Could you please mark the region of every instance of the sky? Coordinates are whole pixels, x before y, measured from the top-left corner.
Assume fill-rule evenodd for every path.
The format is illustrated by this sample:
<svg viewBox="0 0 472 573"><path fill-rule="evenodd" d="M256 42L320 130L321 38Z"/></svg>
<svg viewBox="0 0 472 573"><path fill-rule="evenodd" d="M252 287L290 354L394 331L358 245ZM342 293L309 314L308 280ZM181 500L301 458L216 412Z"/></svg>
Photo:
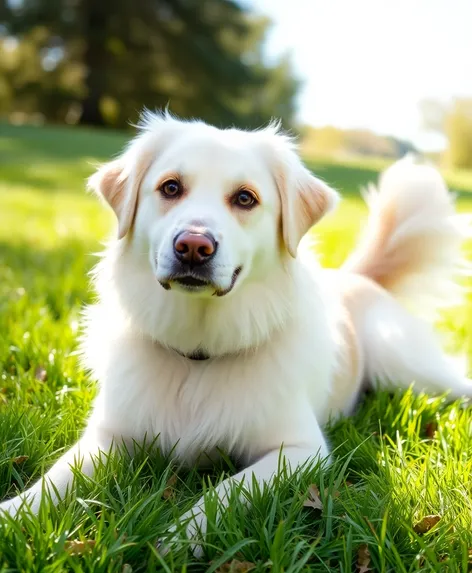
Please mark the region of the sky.
<svg viewBox="0 0 472 573"><path fill-rule="evenodd" d="M408 139L423 149L441 148L443 139L425 131L422 125L419 103L426 98L447 102L454 97L472 96L472 0L242 0L243 4L262 14L268 15L273 22L265 47L268 60L284 52L290 52L296 74L303 82L298 99L298 120L315 126L332 125L344 128L367 128L382 134L389 134Z"/></svg>

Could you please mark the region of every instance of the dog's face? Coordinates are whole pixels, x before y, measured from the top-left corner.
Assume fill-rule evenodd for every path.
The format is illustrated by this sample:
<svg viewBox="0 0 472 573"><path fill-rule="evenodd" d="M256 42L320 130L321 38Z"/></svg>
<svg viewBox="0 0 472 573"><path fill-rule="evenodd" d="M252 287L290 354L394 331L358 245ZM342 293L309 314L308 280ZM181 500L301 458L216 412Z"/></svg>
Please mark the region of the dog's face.
<svg viewBox="0 0 472 573"><path fill-rule="evenodd" d="M241 281L255 270L265 267L270 257L276 252L278 207L277 192L271 173L257 152L242 138L204 126L196 132L175 138L152 163L142 183L135 223L136 239L149 245L150 261L157 279L164 288L174 289L204 296L222 296L227 294Z"/></svg>
<svg viewBox="0 0 472 573"><path fill-rule="evenodd" d="M250 133L237 130L220 130L199 122L186 123L167 117L153 116L148 118L142 132L119 159L103 167L91 178L91 185L103 195L118 215L120 238L128 236L140 252L147 251L154 276L163 288L201 297L226 296L246 280L256 280L285 259L288 253L295 257L298 243L309 227L329 209L335 200L335 193L305 169L292 149L287 138L277 134L274 128Z"/></svg>

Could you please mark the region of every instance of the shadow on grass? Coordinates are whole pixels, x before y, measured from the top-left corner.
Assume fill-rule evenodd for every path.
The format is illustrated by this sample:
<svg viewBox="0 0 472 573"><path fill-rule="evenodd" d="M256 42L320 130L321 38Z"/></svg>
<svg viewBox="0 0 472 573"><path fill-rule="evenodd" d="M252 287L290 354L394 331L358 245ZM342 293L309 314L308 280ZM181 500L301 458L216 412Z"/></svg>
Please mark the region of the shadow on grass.
<svg viewBox="0 0 472 573"><path fill-rule="evenodd" d="M122 147L132 135L132 130L128 133L114 130L97 130L90 128L76 128L68 126L50 126L46 128L31 126L14 126L0 123L0 149L2 153L2 162L8 163L8 160L18 160L19 153L39 159L52 161L63 160L76 160L81 157L94 157L100 160L108 159L120 151Z"/></svg>
<svg viewBox="0 0 472 573"><path fill-rule="evenodd" d="M381 170L372 166L361 166L348 164L342 165L320 160L306 162L307 166L318 176L342 194L346 196L353 196L358 197L362 188L371 183L377 184L380 171ZM458 195L459 198L468 200L472 202L472 194L469 188L464 184L457 184L449 186L450 190Z"/></svg>
<svg viewBox="0 0 472 573"><path fill-rule="evenodd" d="M76 129L68 127L51 127L45 128L30 126L15 126L0 124L0 166L1 180L10 187L30 187L46 191L84 191L85 180L94 170L94 164L110 159L121 150L129 135L121 132L108 132L90 129Z"/></svg>
<svg viewBox="0 0 472 573"><path fill-rule="evenodd" d="M350 195L359 196L361 188L370 182L376 183L378 178L379 171L372 167L363 167L347 165L338 165L326 162L317 161L307 162L307 166L318 176L344 195Z"/></svg>

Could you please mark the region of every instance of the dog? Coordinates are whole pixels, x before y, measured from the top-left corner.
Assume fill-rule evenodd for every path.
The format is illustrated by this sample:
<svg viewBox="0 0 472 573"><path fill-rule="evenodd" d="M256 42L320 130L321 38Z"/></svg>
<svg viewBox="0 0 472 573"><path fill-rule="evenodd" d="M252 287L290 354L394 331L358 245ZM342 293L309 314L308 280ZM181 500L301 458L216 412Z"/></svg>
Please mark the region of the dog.
<svg viewBox="0 0 472 573"><path fill-rule="evenodd" d="M468 222L455 212L454 200L437 170L410 157L399 160L381 175L378 188L370 187L366 196L370 212L363 239L339 270L321 268L307 240L309 230L338 203L338 194L303 165L293 141L274 124L254 132L217 128L200 121L182 121L166 113L144 113L138 133L118 158L100 167L88 184L115 212L119 237L110 243L94 273L99 302L85 310L82 349L85 365L99 382L99 392L82 438L30 489L0 505L1 510L15 517L25 502L36 513L46 489L56 503L72 483L74 462L81 461L81 472L92 475L95 456L121 442L130 443L158 435L160 449L182 464L193 466L216 458L221 449L233 456L245 469L215 487L224 512L230 486L242 483L249 491L254 483L270 484L282 464L289 474L313 460L329 459L330 450L322 428L331 417L349 415L366 385L381 388L413 388L430 393L450 392L452 398L472 396L472 382L443 351L433 333L430 302L455 301L458 290L456 275L462 264L461 244L470 231ZM188 537L195 542L195 554L202 555L198 540L207 531L203 499L186 516Z"/></svg>

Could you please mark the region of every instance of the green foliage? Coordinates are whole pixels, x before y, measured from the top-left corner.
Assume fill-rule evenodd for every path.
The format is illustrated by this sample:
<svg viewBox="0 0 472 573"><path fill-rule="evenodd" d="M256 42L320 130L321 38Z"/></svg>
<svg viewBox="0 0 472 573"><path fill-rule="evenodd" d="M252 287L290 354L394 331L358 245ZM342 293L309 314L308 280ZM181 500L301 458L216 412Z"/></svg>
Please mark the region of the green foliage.
<svg viewBox="0 0 472 573"><path fill-rule="evenodd" d="M360 129L350 129L346 130L330 126L318 128L308 127L303 132L303 147L307 155L329 158L333 157L344 158L352 156L365 156L389 158L401 157L408 152L416 150L412 144L394 137L378 135L371 131Z"/></svg>
<svg viewBox="0 0 472 573"><path fill-rule="evenodd" d="M453 107L446 116L446 131L449 141L448 159L450 164L456 168L472 168L472 99L455 100Z"/></svg>
<svg viewBox="0 0 472 573"><path fill-rule="evenodd" d="M25 0L20 3L7 3L2 19L6 31L0 37L0 111L41 112L47 119L60 122L123 126L137 119L137 113L144 107L163 108L169 104L172 111L183 117L197 116L218 125L259 126L277 115L290 127L294 111L294 97L298 86L288 61L284 58L270 66L263 62L262 47L269 22L254 15L232 0L123 0L117 3L113 0L78 0Z"/></svg>
<svg viewBox="0 0 472 573"><path fill-rule="evenodd" d="M472 167L472 98L457 98L451 103L447 104L439 102L435 100L426 100L422 102L420 107L423 118L423 123L425 127L431 131L444 134L448 139L449 145L444 155L447 164L453 169L466 169L470 170Z"/></svg>
<svg viewBox="0 0 472 573"><path fill-rule="evenodd" d="M164 560L154 548L154 543L198 498L210 480L215 484L231 467L220 466L209 476L192 471L180 471L174 483L170 466L155 450L136 447L135 457L102 456L94 479L77 478L77 493L72 492L56 510L47 502L38 518L26 514L21 522L7 519L0 522L0 570L48 573L75 571L126 573L143 571L217 571L233 559L254 564L256 572L355 571L359 549L367 543L373 570L397 572L430 571L464 572L469 568L472 543L472 411L459 402L449 404L442 398L415 397L408 393L368 395L353 418L333 422L327 430L337 458L333 468L313 467L269 492L266 488L254 492L252 509L245 509L235 498L220 524L211 526L203 561L195 561L185 541ZM0 148L0 497L10 495L35 479L78 437L95 394L95 383L81 367L76 356L79 314L82 304L92 299L86 274L96 259L92 255L111 229L112 218L96 200L83 192L83 179L92 172L92 163L109 157L122 147L124 135L81 129L0 128ZM343 261L365 219L366 211L357 194L358 185L374 179L380 165L343 165L321 162L310 164L327 181L337 184L346 196L339 211L318 226L323 264L336 267ZM445 313L440 326L451 350L465 350L471 357L472 298L465 307ZM323 511L302 507L311 482L319 488ZM414 532L414 525L429 514L442 516L438 524L423 536ZM470 184L459 201L462 210L471 212ZM215 515L215 502L210 489L207 494L209 515Z"/></svg>

